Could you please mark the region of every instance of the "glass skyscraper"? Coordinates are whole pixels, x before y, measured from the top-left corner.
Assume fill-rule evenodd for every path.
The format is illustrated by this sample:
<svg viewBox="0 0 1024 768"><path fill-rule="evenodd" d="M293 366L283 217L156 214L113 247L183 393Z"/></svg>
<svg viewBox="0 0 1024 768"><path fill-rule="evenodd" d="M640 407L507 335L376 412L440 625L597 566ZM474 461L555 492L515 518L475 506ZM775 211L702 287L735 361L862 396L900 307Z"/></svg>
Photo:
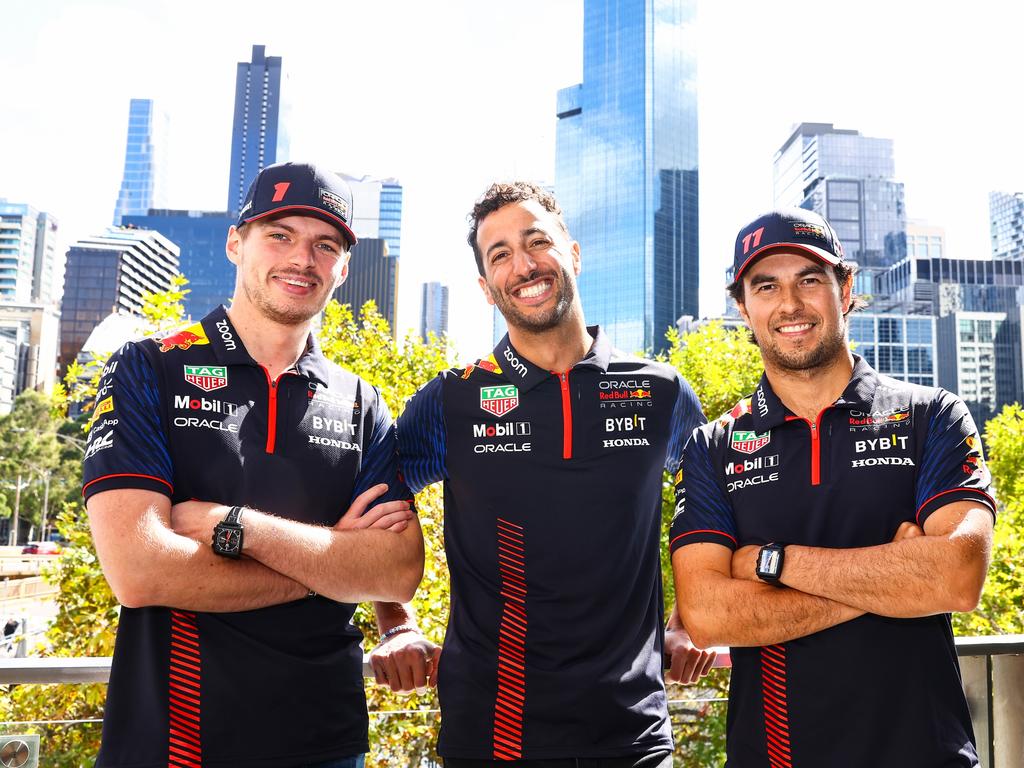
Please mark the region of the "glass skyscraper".
<svg viewBox="0 0 1024 768"><path fill-rule="evenodd" d="M154 102L149 99L131 99L130 103L123 175L113 219L114 226L120 226L125 215L144 215L152 208L159 208L165 205L163 186L165 182L164 164L162 160L165 148L161 146L166 136L167 114L155 111Z"/></svg>
<svg viewBox="0 0 1024 768"><path fill-rule="evenodd" d="M1024 259L1024 193L1010 194L994 191L989 195L992 254L993 259Z"/></svg>
<svg viewBox="0 0 1024 768"><path fill-rule="evenodd" d="M227 210L234 213L240 210L249 187L262 167L287 160L288 148L287 132L280 120L282 109L282 57L266 57L264 45L253 45L251 62L239 62L237 66Z"/></svg>
<svg viewBox="0 0 1024 768"><path fill-rule="evenodd" d="M699 257L698 252L697 117L695 41L696 0L584 0L583 83L559 91L557 101L556 193L572 237L581 243L582 271L579 283L586 319L601 324L616 346L630 352L665 348L664 332L683 314L698 316Z"/></svg>
<svg viewBox="0 0 1024 768"><path fill-rule="evenodd" d="M58 304L63 284L64 261L56 252L58 223L50 213L42 212L27 204L10 202L0 197L0 300L25 304L32 302L49 305Z"/></svg>
<svg viewBox="0 0 1024 768"><path fill-rule="evenodd" d="M832 224L844 247L847 258L868 269L888 267L906 257L906 220L903 183L894 180L895 171L893 143L891 139L867 137L854 130L840 130L827 123L803 123L798 125L776 153L773 166L774 200L776 206L803 207L818 212Z"/></svg>

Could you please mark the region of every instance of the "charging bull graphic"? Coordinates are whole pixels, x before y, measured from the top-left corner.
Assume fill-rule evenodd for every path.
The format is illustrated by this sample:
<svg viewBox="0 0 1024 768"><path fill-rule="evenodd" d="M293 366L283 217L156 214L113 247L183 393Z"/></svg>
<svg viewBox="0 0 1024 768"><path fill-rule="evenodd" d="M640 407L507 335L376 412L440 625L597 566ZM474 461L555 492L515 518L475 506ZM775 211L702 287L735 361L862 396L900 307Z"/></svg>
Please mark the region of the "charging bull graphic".
<svg viewBox="0 0 1024 768"><path fill-rule="evenodd" d="M186 350L193 345L205 345L210 343L200 322L182 329L174 332L164 338L160 342L160 352L168 352L175 348Z"/></svg>

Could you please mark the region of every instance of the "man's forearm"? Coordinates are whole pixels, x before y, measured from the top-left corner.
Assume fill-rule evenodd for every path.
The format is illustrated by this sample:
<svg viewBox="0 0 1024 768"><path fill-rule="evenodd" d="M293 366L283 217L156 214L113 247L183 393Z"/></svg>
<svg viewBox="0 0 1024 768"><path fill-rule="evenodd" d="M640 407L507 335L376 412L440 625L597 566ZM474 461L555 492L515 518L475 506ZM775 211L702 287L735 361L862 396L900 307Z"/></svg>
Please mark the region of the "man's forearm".
<svg viewBox="0 0 1024 768"><path fill-rule="evenodd" d="M717 572L706 572L698 578L688 575L677 580L678 606L683 624L696 644L703 648L719 645L742 647L769 645L784 642L815 633L858 617L862 611L832 600L793 590L729 577ZM689 582L689 586L683 586L680 581Z"/></svg>
<svg viewBox="0 0 1024 768"><path fill-rule="evenodd" d="M981 589L988 560L987 541L981 531L968 524L951 536L928 535L908 538L878 546L853 549L827 549L792 545L787 547L781 581L793 589L845 603L865 611L891 617L906 618L973 609ZM989 516L988 511L978 510L981 515Z"/></svg>
<svg viewBox="0 0 1024 768"><path fill-rule="evenodd" d="M418 523L414 518L407 529L399 533L387 530L371 529L344 530L308 525L248 510L243 520L245 527L245 553L269 568L304 584L316 592L339 602L359 602L369 600L404 602L411 599L422 575L423 563L422 539Z"/></svg>

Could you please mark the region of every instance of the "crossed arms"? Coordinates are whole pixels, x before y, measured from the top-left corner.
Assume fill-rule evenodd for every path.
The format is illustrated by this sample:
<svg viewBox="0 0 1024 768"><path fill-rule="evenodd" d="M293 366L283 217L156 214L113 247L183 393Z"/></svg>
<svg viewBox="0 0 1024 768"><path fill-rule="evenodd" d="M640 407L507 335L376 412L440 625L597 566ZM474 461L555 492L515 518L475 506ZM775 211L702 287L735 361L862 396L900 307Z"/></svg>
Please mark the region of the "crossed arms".
<svg viewBox="0 0 1024 768"><path fill-rule="evenodd" d="M759 646L785 642L840 624L868 613L903 618L972 610L978 603L990 557L993 521L991 511L980 501L960 500L941 507L927 518L922 529L912 523L903 523L890 543L848 550L787 545L781 579L784 589L761 582L754 573L758 546L744 546L732 552L727 546L705 542L677 548L672 558L679 610L685 626L697 645Z"/></svg>

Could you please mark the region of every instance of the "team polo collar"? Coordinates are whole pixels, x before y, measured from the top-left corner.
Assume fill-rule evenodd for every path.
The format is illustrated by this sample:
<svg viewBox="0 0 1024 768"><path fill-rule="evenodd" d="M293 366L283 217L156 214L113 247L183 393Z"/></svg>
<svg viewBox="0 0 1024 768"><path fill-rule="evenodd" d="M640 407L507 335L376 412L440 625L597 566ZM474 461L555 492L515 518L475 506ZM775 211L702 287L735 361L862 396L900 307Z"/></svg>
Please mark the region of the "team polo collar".
<svg viewBox="0 0 1024 768"><path fill-rule="evenodd" d="M524 391L531 389L549 378L552 372L537 366L516 350L506 334L493 352L493 358L506 377ZM586 329L593 339L591 346L584 358L573 367L595 367L603 371L607 371L611 356L612 347L607 337L598 326L590 326Z"/></svg>
<svg viewBox="0 0 1024 768"><path fill-rule="evenodd" d="M750 408L755 430L762 433L783 423L793 415L773 391L765 372L751 398ZM854 355L854 369L849 383L832 407L845 408L852 408L860 406L871 406L879 382L878 375L864 359L858 355Z"/></svg>
<svg viewBox="0 0 1024 768"><path fill-rule="evenodd" d="M248 352L236 331L224 306L219 306L203 319L202 324L211 345L216 362L223 365L246 365L255 366L259 365ZM294 366L294 370L304 377L314 379L324 384L329 380L328 364L315 337L311 332L307 340L306 348Z"/></svg>

